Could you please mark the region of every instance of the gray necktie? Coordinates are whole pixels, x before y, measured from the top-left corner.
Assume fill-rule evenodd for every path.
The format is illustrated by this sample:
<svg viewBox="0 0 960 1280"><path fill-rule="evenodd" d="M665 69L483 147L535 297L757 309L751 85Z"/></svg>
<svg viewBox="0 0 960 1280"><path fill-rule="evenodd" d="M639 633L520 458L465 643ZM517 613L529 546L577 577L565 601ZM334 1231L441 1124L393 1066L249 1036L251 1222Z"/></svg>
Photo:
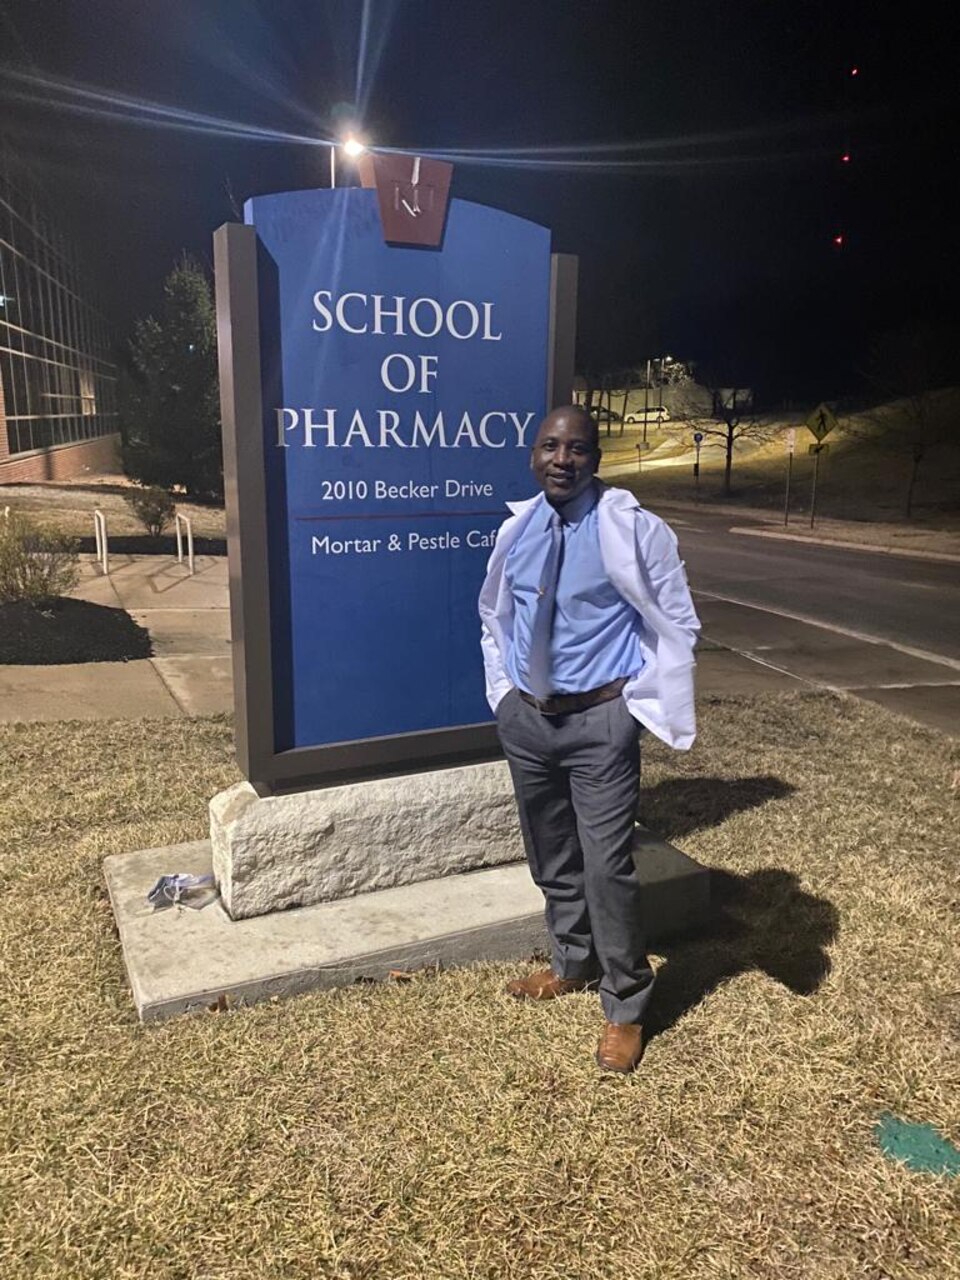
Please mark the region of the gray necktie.
<svg viewBox="0 0 960 1280"><path fill-rule="evenodd" d="M548 527L550 542L542 572L538 595L538 604L532 627L528 669L531 692L539 700L547 699L553 691L551 661L551 637L556 601L557 583L563 556L563 522L558 512L552 512Z"/></svg>

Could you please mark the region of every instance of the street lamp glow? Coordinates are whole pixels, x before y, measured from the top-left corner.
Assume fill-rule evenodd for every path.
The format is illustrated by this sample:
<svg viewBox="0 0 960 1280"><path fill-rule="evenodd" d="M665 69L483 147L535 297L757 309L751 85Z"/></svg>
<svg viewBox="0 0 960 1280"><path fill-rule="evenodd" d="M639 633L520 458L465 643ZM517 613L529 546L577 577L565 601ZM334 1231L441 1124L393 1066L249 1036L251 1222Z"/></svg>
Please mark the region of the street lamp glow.
<svg viewBox="0 0 960 1280"><path fill-rule="evenodd" d="M336 166L338 145L342 150L344 155L351 159L355 159L366 152L367 146L353 135L348 135L339 143L329 143L330 163L330 188L336 187Z"/></svg>

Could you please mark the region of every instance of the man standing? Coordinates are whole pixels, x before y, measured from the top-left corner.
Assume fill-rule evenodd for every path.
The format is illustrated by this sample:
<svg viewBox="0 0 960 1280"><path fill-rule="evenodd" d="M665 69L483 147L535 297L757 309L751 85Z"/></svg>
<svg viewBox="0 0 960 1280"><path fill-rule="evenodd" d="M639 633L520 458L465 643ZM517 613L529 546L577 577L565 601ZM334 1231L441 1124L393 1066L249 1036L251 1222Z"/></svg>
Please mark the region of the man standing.
<svg viewBox="0 0 960 1280"><path fill-rule="evenodd" d="M487 691L514 784L526 853L533 878L544 894L553 955L551 969L508 983L507 992L518 999L545 1000L598 986L606 1022L596 1056L600 1068L627 1073L636 1068L642 1053L642 1023L654 978L645 950L632 848L639 784L639 736L643 725L676 749L688 749L694 740L693 650L699 628L673 532L662 520L641 508L631 493L608 487L594 478L601 458L597 425L582 406L556 408L542 421L532 448L531 469L543 493L526 502L510 504L511 514L499 531L479 600Z"/></svg>

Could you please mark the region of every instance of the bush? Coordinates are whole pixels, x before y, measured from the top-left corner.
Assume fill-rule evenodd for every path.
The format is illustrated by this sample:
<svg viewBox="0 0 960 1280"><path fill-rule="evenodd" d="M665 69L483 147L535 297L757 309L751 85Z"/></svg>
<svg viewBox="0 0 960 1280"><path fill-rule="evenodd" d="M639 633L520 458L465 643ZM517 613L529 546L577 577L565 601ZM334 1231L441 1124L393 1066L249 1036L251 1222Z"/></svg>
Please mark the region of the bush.
<svg viewBox="0 0 960 1280"><path fill-rule="evenodd" d="M223 484L215 309L212 291L203 267L185 257L172 271L164 284L162 309L159 315L139 321L127 350L126 369L121 378L119 407L123 465L127 475L145 485L158 485L170 489L180 485L190 497L223 499Z"/></svg>
<svg viewBox="0 0 960 1280"><path fill-rule="evenodd" d="M77 586L80 573L77 541L58 530L41 528L20 513L11 511L6 518L0 518L0 603L24 602L34 606L43 606Z"/></svg>
<svg viewBox="0 0 960 1280"><path fill-rule="evenodd" d="M175 515L175 503L169 492L158 485L133 490L123 495L130 507L151 536L159 537Z"/></svg>

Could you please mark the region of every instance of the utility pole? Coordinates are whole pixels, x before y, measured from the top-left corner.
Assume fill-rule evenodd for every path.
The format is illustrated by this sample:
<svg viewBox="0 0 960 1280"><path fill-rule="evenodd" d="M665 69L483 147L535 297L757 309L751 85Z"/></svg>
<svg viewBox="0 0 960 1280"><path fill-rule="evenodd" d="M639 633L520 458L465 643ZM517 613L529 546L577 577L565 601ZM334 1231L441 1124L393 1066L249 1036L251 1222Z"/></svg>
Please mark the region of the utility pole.
<svg viewBox="0 0 960 1280"><path fill-rule="evenodd" d="M810 519L810 529L814 528L815 522L817 488L821 455L828 446L821 442L809 447L814 455L814 468L812 480Z"/></svg>
<svg viewBox="0 0 960 1280"><path fill-rule="evenodd" d="M647 422L649 406L649 392L651 372L651 360L648 358L646 362L646 374L644 388L644 408L643 431L643 442L647 443Z"/></svg>

